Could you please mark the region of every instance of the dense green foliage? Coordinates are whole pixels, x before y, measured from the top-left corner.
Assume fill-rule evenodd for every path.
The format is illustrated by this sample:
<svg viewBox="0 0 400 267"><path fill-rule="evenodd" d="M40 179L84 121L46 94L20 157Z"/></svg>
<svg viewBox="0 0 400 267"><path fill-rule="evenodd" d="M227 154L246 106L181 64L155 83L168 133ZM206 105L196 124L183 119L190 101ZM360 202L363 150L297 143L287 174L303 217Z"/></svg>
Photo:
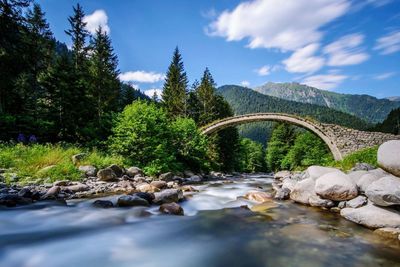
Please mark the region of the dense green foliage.
<svg viewBox="0 0 400 267"><path fill-rule="evenodd" d="M113 129L113 133L110 139L110 151L125 158L129 164L142 167L144 168L145 172L152 175L171 170L182 170L186 168L197 170L206 169L208 165L207 152L207 142L204 136L202 136L193 120L185 118L178 118L174 121L170 121L165 110L154 103L149 103L145 101L137 101L132 104L127 106L124 110L118 117Z"/></svg>
<svg viewBox="0 0 400 267"><path fill-rule="evenodd" d="M248 173L265 171L264 151L262 144L255 142L250 139L246 138L241 138L240 143L239 166L239 170L244 172L248 172Z"/></svg>
<svg viewBox="0 0 400 267"><path fill-rule="evenodd" d="M19 134L30 136L34 135L39 142L52 141L60 141L77 142L87 145L98 144L110 134L111 124L114 113L119 111L126 103L130 103L139 96L145 96L129 86L121 85L118 76L119 72L117 68L118 60L113 50L110 38L100 27L92 37L86 30L86 25L83 19L85 14L79 3L73 10L73 15L68 19L69 27L66 31L72 42L72 50L68 49L54 39L44 13L38 4L34 4L29 0L1 0L0 28L0 140L16 139Z"/></svg>
<svg viewBox="0 0 400 267"><path fill-rule="evenodd" d="M383 122L379 123L373 128L370 130L395 134L399 135L400 133L400 108L398 108L392 110L387 117Z"/></svg>
<svg viewBox="0 0 400 267"><path fill-rule="evenodd" d="M356 163L366 163L370 164L375 167L378 167L377 160L377 156L378 146L370 148L368 148L357 151L344 157L344 159L340 161L332 161L329 165L339 168L345 171L349 170L354 167Z"/></svg>
<svg viewBox="0 0 400 267"><path fill-rule="evenodd" d="M306 167L313 165L320 165L324 166L333 161L333 158L326 144L318 137L314 134L308 131L303 131L297 135L295 140L293 146L291 146L287 154L284 158L281 163L281 169L293 170L297 168L303 169Z"/></svg>
<svg viewBox="0 0 400 267"><path fill-rule="evenodd" d="M342 94L319 89L298 83L274 83L270 82L254 89L258 92L267 95L277 97L282 99L328 107L354 115L371 123L381 122L388 114L392 109L400 107L400 102L392 101L385 99L380 99L367 95L362 95Z"/></svg>
<svg viewBox="0 0 400 267"><path fill-rule="evenodd" d="M123 158L116 156L109 156L95 150L88 150L73 146L64 146L59 144L51 145L50 144L42 145L37 144L28 146L21 144L0 144L0 167L10 169L10 171L4 175L8 183L12 177L11 173L16 174L19 182L25 183L34 182L38 183L47 182L51 182L62 179L79 180L82 178L82 174L73 163L71 159L72 156L79 153L86 153L86 157L77 165L92 165L98 168L103 168L112 164L123 164Z"/></svg>

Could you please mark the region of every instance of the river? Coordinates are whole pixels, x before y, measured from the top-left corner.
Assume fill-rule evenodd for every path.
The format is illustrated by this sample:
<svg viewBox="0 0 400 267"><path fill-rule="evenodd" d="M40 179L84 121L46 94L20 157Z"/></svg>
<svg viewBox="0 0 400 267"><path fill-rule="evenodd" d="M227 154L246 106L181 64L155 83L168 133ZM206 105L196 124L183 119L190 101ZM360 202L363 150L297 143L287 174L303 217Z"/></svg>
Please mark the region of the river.
<svg viewBox="0 0 400 267"><path fill-rule="evenodd" d="M130 266L147 267L158 266L162 267L273 266L400 266L400 247L398 242L385 241L369 230L346 220L331 212L296 204L290 201L276 201L262 206L242 198L248 192L254 190L270 190L272 179L261 176L249 176L245 178L233 178L229 181L214 181L195 186L199 192L186 194L187 200L181 203L186 216L159 215L157 207L114 208L108 209L95 208L91 206L92 200L69 201L67 206L51 202L39 202L34 205L10 209L5 208L0 210L0 267L45 267L62 266L75 267Z"/></svg>

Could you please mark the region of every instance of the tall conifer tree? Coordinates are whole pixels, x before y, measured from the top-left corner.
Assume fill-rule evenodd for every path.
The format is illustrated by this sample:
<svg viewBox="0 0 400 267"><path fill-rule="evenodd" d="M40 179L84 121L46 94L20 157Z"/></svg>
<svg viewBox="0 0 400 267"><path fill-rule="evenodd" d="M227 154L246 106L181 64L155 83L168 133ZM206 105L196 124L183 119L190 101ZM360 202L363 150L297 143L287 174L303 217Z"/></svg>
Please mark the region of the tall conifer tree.
<svg viewBox="0 0 400 267"><path fill-rule="evenodd" d="M177 46L174 52L172 61L169 67L167 72L163 90L162 95L162 100L165 107L169 115L172 117L187 116L187 95L188 79L184 67L181 55Z"/></svg>

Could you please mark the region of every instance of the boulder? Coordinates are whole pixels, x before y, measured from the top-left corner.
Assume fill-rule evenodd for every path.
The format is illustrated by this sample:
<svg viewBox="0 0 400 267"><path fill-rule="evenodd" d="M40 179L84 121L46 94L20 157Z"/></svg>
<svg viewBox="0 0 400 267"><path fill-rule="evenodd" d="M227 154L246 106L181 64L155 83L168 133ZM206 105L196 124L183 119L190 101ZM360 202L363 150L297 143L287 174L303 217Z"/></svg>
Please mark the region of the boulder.
<svg viewBox="0 0 400 267"><path fill-rule="evenodd" d="M163 189L167 187L167 182L163 181L152 181L150 184L151 186L159 189Z"/></svg>
<svg viewBox="0 0 400 267"><path fill-rule="evenodd" d="M155 199L154 198L154 203L161 204L166 203L177 202L182 199L183 199L183 193L181 190L177 189L166 189L160 192L154 193Z"/></svg>
<svg viewBox="0 0 400 267"><path fill-rule="evenodd" d="M191 170L185 170L183 173L185 177L191 177L195 175Z"/></svg>
<svg viewBox="0 0 400 267"><path fill-rule="evenodd" d="M87 191L91 188L89 186L81 183L76 183L76 184L68 186L67 188L66 186L67 189L73 192L80 192Z"/></svg>
<svg viewBox="0 0 400 267"><path fill-rule="evenodd" d="M362 170L357 170L359 171L354 171L350 172L347 174L354 183L357 184L357 183L363 175L367 174L369 172Z"/></svg>
<svg viewBox="0 0 400 267"><path fill-rule="evenodd" d="M181 186L180 189L184 192L198 192L198 190L197 190L193 187L189 185L183 185L185 186ZM171 188L173 187L172 185Z"/></svg>
<svg viewBox="0 0 400 267"><path fill-rule="evenodd" d="M310 196L309 200L309 204L310 206L319 207L330 208L336 205L335 204L333 201L332 201L328 199L323 199L317 195L316 194L311 196Z"/></svg>
<svg viewBox="0 0 400 267"><path fill-rule="evenodd" d="M120 207L125 207L142 206L150 206L149 202L146 200L136 195L125 195L120 197L119 197L117 201L117 205Z"/></svg>
<svg viewBox="0 0 400 267"><path fill-rule="evenodd" d="M292 180L292 179L287 178L282 181L282 187L280 188L285 189L287 189L291 191L292 191L295 186L297 182L297 181Z"/></svg>
<svg viewBox="0 0 400 267"><path fill-rule="evenodd" d="M153 193L141 192L137 192L139 193L135 193L134 195L144 199L148 201L148 203L152 204L155 198L154 194Z"/></svg>
<svg viewBox="0 0 400 267"><path fill-rule="evenodd" d="M33 192L29 189L31 188L26 187L24 188L22 188L18 193L17 192L18 196L25 198L32 198L33 194Z"/></svg>
<svg viewBox="0 0 400 267"><path fill-rule="evenodd" d="M168 172L166 173L160 174L159 179L165 181L172 181L174 177L174 174L172 172Z"/></svg>
<svg viewBox="0 0 400 267"><path fill-rule="evenodd" d="M136 185L136 190L140 192L144 192L153 193L157 191L159 191L159 189L145 182L141 183Z"/></svg>
<svg viewBox="0 0 400 267"><path fill-rule="evenodd" d="M54 186L47 190L47 192L40 198L43 199L53 199L57 198L58 193L60 192L61 188L60 186Z"/></svg>
<svg viewBox="0 0 400 267"><path fill-rule="evenodd" d="M114 207L114 205L111 201L107 200L98 200L94 201L92 205L95 207L100 208L110 208Z"/></svg>
<svg viewBox="0 0 400 267"><path fill-rule="evenodd" d="M5 195L0 195L0 206L14 207L18 205L25 205L30 204L32 203L32 199L22 197L16 194L3 194Z"/></svg>
<svg viewBox="0 0 400 267"><path fill-rule="evenodd" d="M389 227L376 229L374 232L376 234L386 239L392 239L400 241L400 225L399 228L391 228Z"/></svg>
<svg viewBox="0 0 400 267"><path fill-rule="evenodd" d="M287 188L279 188L276 192L274 198L280 200L284 200L289 199L290 195L290 190Z"/></svg>
<svg viewBox="0 0 400 267"><path fill-rule="evenodd" d="M362 170L365 171L369 171L375 169L375 167L367 163L356 163L354 167L350 170L353 171L358 171Z"/></svg>
<svg viewBox="0 0 400 267"><path fill-rule="evenodd" d="M400 140L393 140L386 142L379 146L377 156L377 160L378 164L381 168L394 175L400 177Z"/></svg>
<svg viewBox="0 0 400 267"><path fill-rule="evenodd" d="M80 154L76 154L71 157L73 164L77 164L78 162L82 160L86 157L86 153L78 153Z"/></svg>
<svg viewBox="0 0 400 267"><path fill-rule="evenodd" d="M381 177L378 176L373 173L370 172L364 175L358 180L357 185L360 191L361 192L365 192L369 186L369 185L375 181L379 180Z"/></svg>
<svg viewBox="0 0 400 267"><path fill-rule="evenodd" d="M198 175L194 175L188 178L185 178L185 183L198 183L202 182L202 177Z"/></svg>
<svg viewBox="0 0 400 267"><path fill-rule="evenodd" d="M114 171L114 172L117 177L121 177L123 176L125 172L124 168L121 167L115 164L113 164L108 167L109 168Z"/></svg>
<svg viewBox="0 0 400 267"><path fill-rule="evenodd" d="M290 178L291 174L291 172L286 170L282 170L284 171L280 171L274 174L274 178L277 179L279 179Z"/></svg>
<svg viewBox="0 0 400 267"><path fill-rule="evenodd" d="M53 184L53 186L67 186L71 184L72 183L68 180L62 180L58 181L55 181Z"/></svg>
<svg viewBox="0 0 400 267"><path fill-rule="evenodd" d="M341 172L337 171L335 172L331 172L324 175L317 179L315 185L315 192L320 196L325 199L329 199L335 201L350 200L357 196L358 192L356 184L345 174Z"/></svg>
<svg viewBox="0 0 400 267"><path fill-rule="evenodd" d="M96 167L95 167L91 165L83 165L78 167L79 171L83 172L84 173L86 177L92 177L96 176L97 172L97 171Z"/></svg>
<svg viewBox="0 0 400 267"><path fill-rule="evenodd" d="M367 198L364 196L357 196L357 197L348 201L347 202L346 200L345 207L350 208L358 208L364 205L368 202Z"/></svg>
<svg viewBox="0 0 400 267"><path fill-rule="evenodd" d="M165 203L160 206L159 210L161 213L173 215L178 215L182 216L184 215L184 211L182 207L178 204L174 202L170 202L172 203Z"/></svg>
<svg viewBox="0 0 400 267"><path fill-rule="evenodd" d="M400 178L393 176L387 176L375 181L370 184L365 192L366 196L375 204L381 206L400 205Z"/></svg>
<svg viewBox="0 0 400 267"><path fill-rule="evenodd" d="M290 199L294 200L296 202L304 204L309 204L309 199L310 197L315 195L315 191L314 189L315 185L315 181L311 178L307 178L295 184L294 188L293 189L290 194Z"/></svg>
<svg viewBox="0 0 400 267"><path fill-rule="evenodd" d="M400 227L400 212L386 208L376 206L371 203L373 202L368 202L368 204L359 208L345 208L340 211L341 216L345 218L358 224L360 224L372 229L389 227L396 228Z"/></svg>
<svg viewBox="0 0 400 267"><path fill-rule="evenodd" d="M329 167L315 166L316 165L308 167L305 174L306 178L310 178L315 180L320 177L328 173L336 172L340 172L338 169Z"/></svg>
<svg viewBox="0 0 400 267"><path fill-rule="evenodd" d="M143 176L143 172L140 168L136 167L131 167L126 170L126 174L131 177L135 177L137 175Z"/></svg>
<svg viewBox="0 0 400 267"><path fill-rule="evenodd" d="M263 202L270 201L272 198L271 194L264 192L257 191L247 193L244 197L249 200L253 201L258 202Z"/></svg>
<svg viewBox="0 0 400 267"><path fill-rule="evenodd" d="M117 176L114 171L110 168L106 168L104 169L100 169L97 174L97 178L98 177L100 181L107 181L105 182L115 181L117 177Z"/></svg>

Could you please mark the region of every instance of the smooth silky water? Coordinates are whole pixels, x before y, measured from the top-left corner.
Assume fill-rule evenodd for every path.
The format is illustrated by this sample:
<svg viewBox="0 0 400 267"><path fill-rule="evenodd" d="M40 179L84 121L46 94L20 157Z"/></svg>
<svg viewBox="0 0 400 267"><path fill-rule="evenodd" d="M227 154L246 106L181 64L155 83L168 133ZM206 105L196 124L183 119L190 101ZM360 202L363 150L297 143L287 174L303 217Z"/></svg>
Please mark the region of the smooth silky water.
<svg viewBox="0 0 400 267"><path fill-rule="evenodd" d="M233 178L229 181L208 182L194 187L200 192L186 194L187 200L181 203L185 211L185 216L175 216L159 215L157 206L146 208L120 208L102 209L91 207L93 200L69 201L67 206L51 202L40 202L30 206L11 209L0 209L0 266L4 267L103 266L136 266L140 267L157 266L163 267L250 266L400 266L400 247L397 241L386 241L375 235L369 230L343 219L337 214L319 209L296 204L290 201L276 201L255 207L255 203L242 198L247 192L257 190L271 190L272 179L260 176L250 176L246 178Z"/></svg>

